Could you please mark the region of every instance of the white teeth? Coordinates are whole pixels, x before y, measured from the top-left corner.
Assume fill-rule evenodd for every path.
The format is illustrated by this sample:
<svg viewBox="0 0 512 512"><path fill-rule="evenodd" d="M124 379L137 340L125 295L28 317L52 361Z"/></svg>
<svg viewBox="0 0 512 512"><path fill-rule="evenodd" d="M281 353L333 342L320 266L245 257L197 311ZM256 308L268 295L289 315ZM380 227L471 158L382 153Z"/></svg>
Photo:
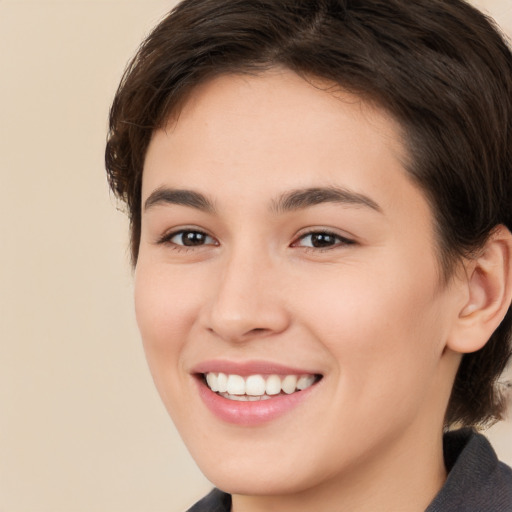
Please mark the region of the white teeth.
<svg viewBox="0 0 512 512"><path fill-rule="evenodd" d="M207 375L206 373L206 379L207 383L211 390L215 392L219 391L218 384L218 378L216 374L212 373L208 373Z"/></svg>
<svg viewBox="0 0 512 512"><path fill-rule="evenodd" d="M314 383L315 379L316 378L312 375L306 375L300 377L297 382L297 389L299 390L303 390L309 387Z"/></svg>
<svg viewBox="0 0 512 512"><path fill-rule="evenodd" d="M227 393L233 395L242 395L246 394L245 385L245 381L242 376L236 375L229 375L227 381Z"/></svg>
<svg viewBox="0 0 512 512"><path fill-rule="evenodd" d="M271 398L270 396L264 395L259 396L237 395L231 395L227 393L221 393L221 396L228 399L236 401L254 401L267 400Z"/></svg>
<svg viewBox="0 0 512 512"><path fill-rule="evenodd" d="M261 375L251 375L246 379L245 384L245 394L252 396L259 396L265 394L266 384L265 386L265 381Z"/></svg>
<svg viewBox="0 0 512 512"><path fill-rule="evenodd" d="M223 392L227 392L227 375L223 373L219 373L217 377L217 382L218 392L222 393Z"/></svg>
<svg viewBox="0 0 512 512"><path fill-rule="evenodd" d="M281 380L278 375L272 375L267 378L266 383L266 394L269 395L276 395L280 393L281 391Z"/></svg>
<svg viewBox="0 0 512 512"><path fill-rule="evenodd" d="M293 375L287 375L283 380L281 385L282 389L286 394L290 394L294 392L296 389L297 381L297 377Z"/></svg>
<svg viewBox="0 0 512 512"><path fill-rule="evenodd" d="M260 375L252 375L244 377L234 374L216 373L210 372L205 374L207 384L212 391L217 392L223 397L235 400L253 401L263 399L267 399L274 395L282 393L289 394L306 389L314 384L316 379L314 375L287 375L282 378L277 375L271 375L267 377Z"/></svg>

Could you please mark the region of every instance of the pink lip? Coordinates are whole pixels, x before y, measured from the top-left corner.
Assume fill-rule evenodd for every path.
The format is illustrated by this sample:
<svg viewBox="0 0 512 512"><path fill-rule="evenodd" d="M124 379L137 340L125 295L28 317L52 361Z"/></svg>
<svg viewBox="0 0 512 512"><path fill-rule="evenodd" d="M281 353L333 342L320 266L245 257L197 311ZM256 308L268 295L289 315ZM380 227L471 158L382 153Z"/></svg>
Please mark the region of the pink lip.
<svg viewBox="0 0 512 512"><path fill-rule="evenodd" d="M291 367L275 363L264 361L254 361L236 362L224 360L212 360L203 362L194 367L191 372L196 374L214 372L220 372L228 374L234 374L242 376L255 375L253 374L270 375L274 374L281 375L311 375L319 373L308 369Z"/></svg>
<svg viewBox="0 0 512 512"><path fill-rule="evenodd" d="M225 361L209 361L200 364L193 369L199 394L206 406L216 417L225 422L242 426L256 426L273 420L293 409L309 397L317 387L318 382L306 389L288 395L284 394L276 395L269 399L257 401L236 401L225 398L210 390L202 378L197 375L212 372L220 372L245 376L255 374L268 375L272 374L285 375L308 375L318 373L309 370L294 368L267 362L255 361L240 363Z"/></svg>

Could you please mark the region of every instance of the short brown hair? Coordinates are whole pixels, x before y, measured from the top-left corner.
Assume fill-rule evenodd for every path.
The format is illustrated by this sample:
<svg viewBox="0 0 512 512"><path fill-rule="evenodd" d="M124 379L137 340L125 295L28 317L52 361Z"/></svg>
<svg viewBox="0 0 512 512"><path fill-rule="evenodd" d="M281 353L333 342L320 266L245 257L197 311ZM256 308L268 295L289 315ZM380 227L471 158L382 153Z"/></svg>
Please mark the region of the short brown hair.
<svg viewBox="0 0 512 512"><path fill-rule="evenodd" d="M495 227L501 224L512 229L512 55L502 35L491 20L462 0L222 0L183 0L148 36L125 72L111 108L106 163L110 185L115 194L127 204L131 227L132 260L136 263L140 238L142 173L146 151L153 131L163 125L198 84L223 73L257 73L275 66L283 66L303 76L323 78L388 110L402 127L409 156L407 171L429 200L436 223L441 270L447 279L455 261L481 248ZM511 355L512 314L511 309L483 349L464 356L456 378L446 416L446 423L481 424L501 418L504 405L496 384Z"/></svg>

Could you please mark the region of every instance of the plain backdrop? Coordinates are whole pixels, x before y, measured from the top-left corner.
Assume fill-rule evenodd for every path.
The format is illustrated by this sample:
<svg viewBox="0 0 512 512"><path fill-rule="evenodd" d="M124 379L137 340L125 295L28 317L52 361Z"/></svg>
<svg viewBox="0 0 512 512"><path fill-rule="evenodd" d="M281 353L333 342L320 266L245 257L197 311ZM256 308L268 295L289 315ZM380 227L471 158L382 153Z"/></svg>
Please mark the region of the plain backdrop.
<svg viewBox="0 0 512 512"><path fill-rule="evenodd" d="M181 512L211 488L188 455L155 392L145 361L134 319L132 303L132 279L128 261L127 220L107 190L103 162L108 107L125 64L147 32L176 2L157 0L0 0L0 469L0 512ZM501 458L512 465L512 423L507 421L488 432ZM512 34L512 0L478 1L478 5L489 10L508 32Z"/></svg>

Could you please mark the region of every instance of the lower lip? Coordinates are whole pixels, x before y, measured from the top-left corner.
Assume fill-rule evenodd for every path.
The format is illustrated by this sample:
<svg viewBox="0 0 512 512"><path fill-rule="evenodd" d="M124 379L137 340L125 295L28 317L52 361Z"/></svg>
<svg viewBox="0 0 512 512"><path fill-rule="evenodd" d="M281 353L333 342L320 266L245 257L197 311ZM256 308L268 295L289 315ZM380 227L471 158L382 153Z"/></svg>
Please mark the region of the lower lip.
<svg viewBox="0 0 512 512"><path fill-rule="evenodd" d="M211 412L217 417L225 422L242 426L256 426L273 420L293 409L310 396L312 391L317 387L317 383L304 390L287 395L276 395L269 399L256 401L237 401L227 399L210 390L202 379L197 379L200 397Z"/></svg>

